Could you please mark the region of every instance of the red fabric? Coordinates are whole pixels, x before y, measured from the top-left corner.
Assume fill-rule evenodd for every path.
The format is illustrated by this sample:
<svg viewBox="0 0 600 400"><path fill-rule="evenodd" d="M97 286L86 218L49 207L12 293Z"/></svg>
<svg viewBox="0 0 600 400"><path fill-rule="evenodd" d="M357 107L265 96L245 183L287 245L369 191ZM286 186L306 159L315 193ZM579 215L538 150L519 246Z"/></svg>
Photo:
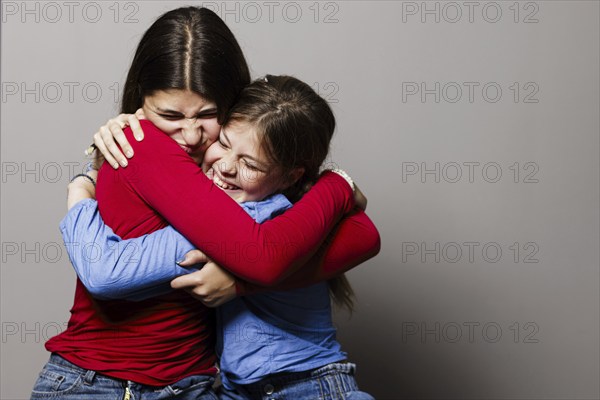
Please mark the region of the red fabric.
<svg viewBox="0 0 600 400"><path fill-rule="evenodd" d="M373 257L378 254L381 245L379 234L374 224L362 210L345 217L331 233L328 238L327 242L322 245L320 249L308 262L306 266L295 272L275 287L268 287L260 286L243 281L236 281L236 287L238 295L248 295L273 290L288 290L306 286L336 277Z"/></svg>
<svg viewBox="0 0 600 400"><path fill-rule="evenodd" d="M149 233L171 224L212 259L243 279L265 285L278 283L313 256L328 234L344 214L354 208L353 195L344 179L333 173L326 173L304 197L283 215L259 225L236 203L208 180L189 156L171 139L147 121L141 121L146 136L142 143L136 142L128 128L125 132L136 154L127 168L115 170L105 164L100 170L97 188L97 196L101 217L116 233L125 239ZM215 372L213 346L213 313L182 291L140 302L114 301L99 301L92 298L78 280L72 314L67 330L46 342L46 348L83 368L91 369L109 376L159 386L173 383L189 375ZM343 250L349 238L336 238L334 242Z"/></svg>

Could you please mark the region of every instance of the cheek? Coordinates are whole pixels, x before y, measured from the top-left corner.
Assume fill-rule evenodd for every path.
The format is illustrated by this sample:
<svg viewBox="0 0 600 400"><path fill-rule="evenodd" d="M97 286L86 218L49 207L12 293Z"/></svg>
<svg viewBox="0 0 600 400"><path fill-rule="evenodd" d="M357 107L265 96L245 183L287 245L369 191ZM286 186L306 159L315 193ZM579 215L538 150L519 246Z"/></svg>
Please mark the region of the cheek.
<svg viewBox="0 0 600 400"><path fill-rule="evenodd" d="M268 195L272 193L276 190L276 186L274 182L272 177L260 172L250 170L247 168L245 168L240 171L242 175L243 182L245 183L244 188L250 193L258 195Z"/></svg>
<svg viewBox="0 0 600 400"><path fill-rule="evenodd" d="M254 188L260 186L264 183L260 175L257 171L253 171L245 167L240 169L239 173L240 175L240 180L242 180L248 188Z"/></svg>
<svg viewBox="0 0 600 400"><path fill-rule="evenodd" d="M208 143L213 144L218 138L221 130L221 126L222 125L218 124L216 117L212 119L207 121L203 123L204 132L206 136Z"/></svg>
<svg viewBox="0 0 600 400"><path fill-rule="evenodd" d="M203 161L202 166L203 171L206 172L211 168L214 163L218 161L221 157L221 153L219 148L215 145L211 145L205 152Z"/></svg>

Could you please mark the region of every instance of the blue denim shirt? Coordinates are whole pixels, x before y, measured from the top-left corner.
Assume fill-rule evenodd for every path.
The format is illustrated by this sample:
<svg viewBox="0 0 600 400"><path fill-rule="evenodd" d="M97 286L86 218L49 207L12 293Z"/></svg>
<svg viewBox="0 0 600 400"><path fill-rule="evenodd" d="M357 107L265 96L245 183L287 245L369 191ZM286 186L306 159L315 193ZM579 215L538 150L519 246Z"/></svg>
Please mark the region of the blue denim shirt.
<svg viewBox="0 0 600 400"><path fill-rule="evenodd" d="M102 300L119 299L139 301L171 292L170 280L198 269L191 267L181 267L175 263L182 260L187 252L196 248L189 241L171 226L141 237L125 240L116 235L110 227L105 224L99 213L96 200L86 198L71 208L61 222L59 227L72 264L80 280L94 297ZM292 205L282 194L277 194L259 202L246 202L240 204L257 222L261 223L281 213Z"/></svg>
<svg viewBox="0 0 600 400"><path fill-rule="evenodd" d="M271 292L236 298L217 309L217 354L219 355L222 381L227 388L232 389L231 383L248 385L274 373L306 371L345 359L346 355L336 339L336 330L333 325L327 282L323 282L304 288L280 292ZM60 227L70 258L79 278L95 298L140 300L169 292L171 279L192 272L176 264L187 252L196 248L171 226L148 235L123 241L101 220L95 200L84 200L73 207L61 222ZM240 204L257 222L261 223L285 211L292 204L282 195L274 195L260 202L248 202Z"/></svg>

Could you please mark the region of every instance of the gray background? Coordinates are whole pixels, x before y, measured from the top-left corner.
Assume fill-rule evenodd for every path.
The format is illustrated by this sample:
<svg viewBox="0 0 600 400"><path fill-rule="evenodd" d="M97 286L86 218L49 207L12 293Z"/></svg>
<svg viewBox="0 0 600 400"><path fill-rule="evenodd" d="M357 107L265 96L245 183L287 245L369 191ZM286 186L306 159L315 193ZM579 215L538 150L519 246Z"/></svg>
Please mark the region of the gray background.
<svg viewBox="0 0 600 400"><path fill-rule="evenodd" d="M246 53L253 75L288 73L309 82L332 103L339 123L330 161L348 170L370 199L368 212L380 230L384 246L379 256L349 273L360 302L352 319L342 312L336 316L340 340L358 366L359 384L377 398L594 399L599 398L599 5L597 1L476 2L472 3L364 1L311 2L210 2L233 30ZM81 154L97 128L117 112L116 100L139 37L157 16L188 1L75 2L71 16L65 2L2 2L1 123L2 188L1 201L2 233L1 301L2 320L1 399L27 398L36 376L48 356L42 343L65 327L76 281L56 226L65 212L65 191L68 178L85 163Z"/></svg>

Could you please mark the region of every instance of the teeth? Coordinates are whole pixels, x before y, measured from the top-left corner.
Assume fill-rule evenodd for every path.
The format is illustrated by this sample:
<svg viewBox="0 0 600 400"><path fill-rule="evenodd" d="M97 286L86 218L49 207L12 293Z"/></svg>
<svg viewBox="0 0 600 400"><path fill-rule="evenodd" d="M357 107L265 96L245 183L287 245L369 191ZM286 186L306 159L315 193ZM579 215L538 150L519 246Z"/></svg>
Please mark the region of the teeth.
<svg viewBox="0 0 600 400"><path fill-rule="evenodd" d="M213 182L218 186L223 189L228 190L233 190L238 189L238 187L231 185L230 185L223 181L213 172Z"/></svg>

